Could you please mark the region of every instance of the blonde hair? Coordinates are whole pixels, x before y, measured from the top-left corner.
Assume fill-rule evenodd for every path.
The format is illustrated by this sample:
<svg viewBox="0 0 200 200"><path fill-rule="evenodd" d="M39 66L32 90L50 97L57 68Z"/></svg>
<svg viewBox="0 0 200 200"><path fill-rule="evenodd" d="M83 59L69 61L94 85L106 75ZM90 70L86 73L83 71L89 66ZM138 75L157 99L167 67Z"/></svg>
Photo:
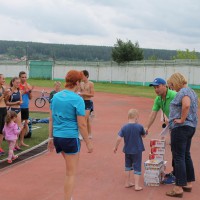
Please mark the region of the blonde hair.
<svg viewBox="0 0 200 200"><path fill-rule="evenodd" d="M174 89L177 91L179 91L183 86L183 85L187 84L187 80L186 79L182 74L177 72L177 73L172 74L171 76L167 81L168 84L170 84L168 85L173 84Z"/></svg>
<svg viewBox="0 0 200 200"><path fill-rule="evenodd" d="M17 113L14 111L9 110L8 112L7 110L7 114L5 119L5 123L8 125L11 121L13 118L17 117Z"/></svg>
<svg viewBox="0 0 200 200"><path fill-rule="evenodd" d="M137 109L130 109L128 112L128 119L133 119L137 117L138 117L139 114Z"/></svg>

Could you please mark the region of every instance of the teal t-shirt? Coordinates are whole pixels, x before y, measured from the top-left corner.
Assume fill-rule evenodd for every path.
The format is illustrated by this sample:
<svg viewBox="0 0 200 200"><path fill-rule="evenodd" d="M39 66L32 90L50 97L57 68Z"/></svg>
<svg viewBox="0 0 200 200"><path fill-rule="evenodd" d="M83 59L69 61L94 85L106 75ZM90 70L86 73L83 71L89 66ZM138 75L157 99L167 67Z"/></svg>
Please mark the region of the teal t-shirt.
<svg viewBox="0 0 200 200"><path fill-rule="evenodd" d="M152 111L159 111L161 108L162 110L167 117L169 117L170 105L171 101L175 98L176 94L176 92L172 90L168 89L167 92L166 99L164 100L160 97L162 96L157 96L154 101L154 105L153 106Z"/></svg>
<svg viewBox="0 0 200 200"><path fill-rule="evenodd" d="M59 92L54 95L51 102L50 109L52 110L53 130L53 137L72 138L78 138L78 129L77 116L85 116L85 105L83 99L79 95L74 92L68 90L64 90Z"/></svg>

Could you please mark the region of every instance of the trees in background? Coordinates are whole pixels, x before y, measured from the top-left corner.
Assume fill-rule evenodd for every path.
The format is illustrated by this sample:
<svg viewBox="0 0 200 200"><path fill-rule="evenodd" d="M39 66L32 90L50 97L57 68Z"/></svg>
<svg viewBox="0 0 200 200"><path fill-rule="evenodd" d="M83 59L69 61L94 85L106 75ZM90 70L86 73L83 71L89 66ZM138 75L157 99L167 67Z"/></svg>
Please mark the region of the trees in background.
<svg viewBox="0 0 200 200"><path fill-rule="evenodd" d="M177 50L177 55L172 58L177 59L198 59L198 54L194 51L196 50L190 51L189 50L189 49L184 50L186 51Z"/></svg>
<svg viewBox="0 0 200 200"><path fill-rule="evenodd" d="M141 60L143 59L143 51L144 50L140 49L138 41L137 43L136 41L134 45L129 39L127 42L123 42L121 39L117 39L117 43L115 44L113 49L112 50L112 59L119 64L128 62L132 61Z"/></svg>

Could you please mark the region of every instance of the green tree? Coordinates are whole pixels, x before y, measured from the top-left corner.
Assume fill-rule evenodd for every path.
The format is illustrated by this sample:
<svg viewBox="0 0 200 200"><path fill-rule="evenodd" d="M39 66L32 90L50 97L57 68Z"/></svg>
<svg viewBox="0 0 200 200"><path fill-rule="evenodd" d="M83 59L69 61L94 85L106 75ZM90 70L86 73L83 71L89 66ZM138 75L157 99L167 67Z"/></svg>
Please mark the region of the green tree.
<svg viewBox="0 0 200 200"><path fill-rule="evenodd" d="M189 49L184 50L186 51L177 50L177 55L172 58L177 59L198 59L198 56L196 52L194 51L196 50L190 51L189 50Z"/></svg>
<svg viewBox="0 0 200 200"><path fill-rule="evenodd" d="M121 39L117 39L117 43L115 44L113 49L112 50L112 56L113 60L119 64L122 63L130 62L131 61L142 60L143 58L143 50L139 48L139 43L137 42L136 41L134 45L129 39L127 42L123 42Z"/></svg>

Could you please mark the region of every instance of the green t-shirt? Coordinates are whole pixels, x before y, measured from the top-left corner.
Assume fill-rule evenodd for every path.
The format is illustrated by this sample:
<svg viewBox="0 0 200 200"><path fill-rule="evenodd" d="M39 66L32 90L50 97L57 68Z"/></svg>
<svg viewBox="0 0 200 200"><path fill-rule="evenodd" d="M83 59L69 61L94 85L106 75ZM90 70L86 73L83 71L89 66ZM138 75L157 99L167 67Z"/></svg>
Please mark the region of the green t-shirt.
<svg viewBox="0 0 200 200"><path fill-rule="evenodd" d="M157 96L154 101L154 105L153 106L152 111L159 111L161 108L162 110L167 117L169 117L169 112L171 100L172 101L176 95L176 92L172 90L168 89L167 92L166 98L165 101L160 97L162 96Z"/></svg>

